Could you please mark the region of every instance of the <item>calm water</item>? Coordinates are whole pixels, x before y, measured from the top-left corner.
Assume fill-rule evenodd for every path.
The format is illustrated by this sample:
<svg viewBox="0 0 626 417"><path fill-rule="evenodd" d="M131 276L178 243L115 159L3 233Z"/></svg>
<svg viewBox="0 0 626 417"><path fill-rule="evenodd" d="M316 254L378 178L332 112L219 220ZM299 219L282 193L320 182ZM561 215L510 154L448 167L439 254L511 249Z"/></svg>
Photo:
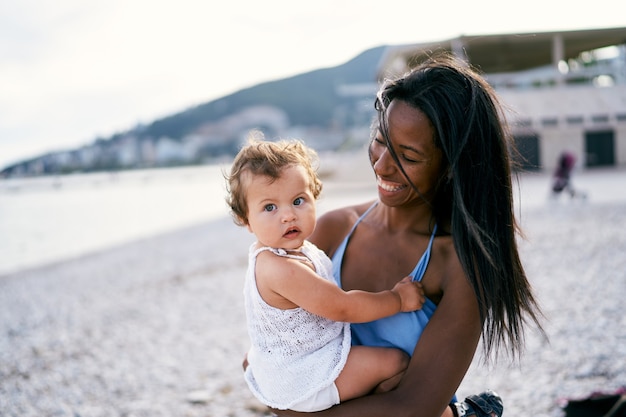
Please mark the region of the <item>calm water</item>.
<svg viewBox="0 0 626 417"><path fill-rule="evenodd" d="M0 275L25 268L65 259L108 247L228 215L222 171L227 165L219 166L212 166L133 171L114 174L105 173L13 180L0 180Z"/></svg>
<svg viewBox="0 0 626 417"><path fill-rule="evenodd" d="M124 172L116 174L93 174L14 180L0 180L0 275L25 268L65 259L228 215L222 171L229 167L224 165ZM626 202L626 168L576 172L574 185L590 194L584 204L600 204L610 202ZM318 215L328 209L373 199L377 195L369 180L362 183L335 184L325 182L323 196L318 204ZM522 207L556 209L561 205L568 206L570 202L565 197L557 202L549 200L550 175L545 173L525 176L520 190L515 193L516 200L523 193Z"/></svg>

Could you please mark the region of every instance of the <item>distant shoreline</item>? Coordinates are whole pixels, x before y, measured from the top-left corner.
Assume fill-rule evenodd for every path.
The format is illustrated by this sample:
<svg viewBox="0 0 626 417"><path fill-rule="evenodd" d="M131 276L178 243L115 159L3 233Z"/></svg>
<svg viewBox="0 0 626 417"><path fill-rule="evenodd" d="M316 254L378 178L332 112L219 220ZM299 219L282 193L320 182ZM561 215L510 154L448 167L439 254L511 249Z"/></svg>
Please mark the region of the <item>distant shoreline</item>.
<svg viewBox="0 0 626 417"><path fill-rule="evenodd" d="M225 166L215 165L210 167L139 171L128 172L112 178L105 174L84 176L68 176L63 187L53 187L53 178L38 178L31 181L32 191L8 191L0 187L0 208L10 222L0 222L0 233L5 239L0 244L3 260L0 264L0 276L76 258L127 243L175 231L228 216L222 172ZM324 174L324 188L317 207L319 214L336 207L359 203L376 198L376 186L365 150L344 155L322 155L320 169ZM626 170L610 168L574 172L573 182L576 187L586 191L592 204L626 201ZM520 189L515 184L514 195L516 201L523 198L516 206L516 213L553 203L567 204L567 196L562 194L556 202L549 199L550 175L538 171L520 174ZM91 215L85 210L97 209L100 204L105 211ZM12 200L24 198L27 203L11 206ZM137 196L125 194L125 190L131 191L133 186ZM59 204L70 204L68 209L59 210ZM75 191L75 199L62 203L63 199L70 198ZM62 223L64 218L72 218L72 223ZM63 226L63 229L45 228L49 226ZM116 208L121 202L126 205L121 210ZM92 206L86 205L90 200L95 202Z"/></svg>

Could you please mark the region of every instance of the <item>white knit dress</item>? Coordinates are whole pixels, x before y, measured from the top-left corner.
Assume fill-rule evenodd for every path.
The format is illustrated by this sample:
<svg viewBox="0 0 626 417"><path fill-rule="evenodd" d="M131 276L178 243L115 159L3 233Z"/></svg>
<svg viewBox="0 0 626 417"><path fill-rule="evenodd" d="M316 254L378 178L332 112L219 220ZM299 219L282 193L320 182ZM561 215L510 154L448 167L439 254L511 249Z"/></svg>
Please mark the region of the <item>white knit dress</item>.
<svg viewBox="0 0 626 417"><path fill-rule="evenodd" d="M255 250L253 244L249 253L249 263L244 286L244 297L248 328L251 345L248 355L249 365L245 372L245 379L253 394L264 404L277 409L287 409L334 383L345 364L350 348L351 341L349 323L335 322L311 313L301 308L282 310L268 305L261 297L258 291L254 274L257 254L267 249L279 256L295 257L280 249L265 247ZM305 242L302 251L313 264L317 273L324 278L333 282L331 260L311 242Z"/></svg>

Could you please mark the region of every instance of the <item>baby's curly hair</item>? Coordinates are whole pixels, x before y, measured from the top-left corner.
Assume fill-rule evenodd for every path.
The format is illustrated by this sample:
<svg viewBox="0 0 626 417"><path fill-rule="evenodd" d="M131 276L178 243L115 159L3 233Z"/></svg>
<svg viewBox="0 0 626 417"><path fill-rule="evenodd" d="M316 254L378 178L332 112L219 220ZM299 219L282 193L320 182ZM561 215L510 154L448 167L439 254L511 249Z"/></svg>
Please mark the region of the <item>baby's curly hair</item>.
<svg viewBox="0 0 626 417"><path fill-rule="evenodd" d="M316 152L311 148L305 145L301 140L293 139L274 142L263 140L263 136L256 132L252 132L249 136L247 142L238 153L233 162L229 176L225 174L227 193L226 201L230 208L234 223L240 226L246 226L248 222L248 207L246 197L246 185L242 178L244 172L248 172L253 175L265 176L275 180L279 178L284 168L295 165L304 167L309 176L309 183L313 197L317 199L321 193L322 183L317 173L319 160Z"/></svg>

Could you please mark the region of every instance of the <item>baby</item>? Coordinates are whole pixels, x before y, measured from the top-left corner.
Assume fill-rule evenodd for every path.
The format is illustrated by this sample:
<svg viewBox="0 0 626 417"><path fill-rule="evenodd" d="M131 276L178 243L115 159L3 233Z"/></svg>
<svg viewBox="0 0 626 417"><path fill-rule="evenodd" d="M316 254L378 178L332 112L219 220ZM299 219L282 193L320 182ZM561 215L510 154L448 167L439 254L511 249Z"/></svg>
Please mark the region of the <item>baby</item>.
<svg viewBox="0 0 626 417"><path fill-rule="evenodd" d="M322 410L344 401L371 393L391 390L397 385L409 361L409 357L399 349L351 345L349 322L367 322L396 314L420 309L425 301L422 285L405 276L391 290L374 293L359 290L343 291L333 281L331 260L307 239L316 227L316 201L321 192L322 185L316 171L317 154L298 140L271 142L251 138L236 156L227 179L228 201L236 224L247 227L257 240L250 248L248 269L243 287L248 330L252 345L247 355L245 379L253 394L262 402L272 408L309 412Z"/></svg>

